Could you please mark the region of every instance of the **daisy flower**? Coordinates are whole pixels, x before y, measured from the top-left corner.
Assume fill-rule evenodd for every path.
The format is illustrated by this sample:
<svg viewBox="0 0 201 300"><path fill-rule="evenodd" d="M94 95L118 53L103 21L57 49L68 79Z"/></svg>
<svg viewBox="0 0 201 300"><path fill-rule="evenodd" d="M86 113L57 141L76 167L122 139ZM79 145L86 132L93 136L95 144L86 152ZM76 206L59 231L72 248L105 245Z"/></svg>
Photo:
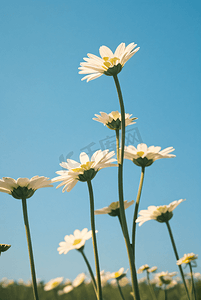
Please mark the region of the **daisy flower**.
<svg viewBox="0 0 201 300"><path fill-rule="evenodd" d="M157 269L157 267L155 266L153 267L148 269L148 273L152 273L156 271Z"/></svg>
<svg viewBox="0 0 201 300"><path fill-rule="evenodd" d="M86 279L86 275L83 273L82 273L78 275L74 280L72 284L73 287L77 287L82 284L85 280Z"/></svg>
<svg viewBox="0 0 201 300"><path fill-rule="evenodd" d="M144 273L142 272L149 269L149 266L146 264L142 266L137 270L138 275L139 274Z"/></svg>
<svg viewBox="0 0 201 300"><path fill-rule="evenodd" d="M82 78L82 80L87 80L87 82L89 81L97 78L104 74L109 76L113 76L118 74L122 69L125 64L139 49L139 48L140 47L136 48L137 44L133 43L131 43L127 46L125 46L125 43L121 43L117 48L114 53L107 47L106 46L102 46L99 48L99 52L101 57L88 53L87 58L83 58L85 62L80 63L80 65L79 70L80 68L79 74L89 74Z"/></svg>
<svg viewBox="0 0 201 300"><path fill-rule="evenodd" d="M68 293L73 290L73 286L71 285L67 285L69 286L65 286L63 289L64 294L65 293Z"/></svg>
<svg viewBox="0 0 201 300"><path fill-rule="evenodd" d="M139 274L140 274L144 272L145 271L149 272L147 273L152 273L156 271L157 269L157 267L155 266L151 268L146 264L142 266L137 270L138 275Z"/></svg>
<svg viewBox="0 0 201 300"><path fill-rule="evenodd" d="M51 279L49 282L45 284L44 289L45 291L49 291L57 287L62 283L63 279L63 277L58 277L54 279Z"/></svg>
<svg viewBox="0 0 201 300"><path fill-rule="evenodd" d="M139 227L140 226L145 222L152 219L157 221L161 223L169 221L172 217L173 215L172 211L182 202L186 200L184 199L179 199L181 200L171 202L169 205L157 206L149 206L147 210L141 210L139 213L140 216L136 219L136 223L139 223Z"/></svg>
<svg viewBox="0 0 201 300"><path fill-rule="evenodd" d="M98 171L107 167L115 166L117 165L111 163L117 160L111 157L115 156L115 152L113 151L109 152L109 150L98 150L92 155L91 160L89 159L88 155L84 152L83 151L80 155L80 163L70 159L67 159L67 162L61 162L60 166L68 170L63 170L56 172L60 176L52 179L52 183L53 182L63 181L56 187L58 188L64 185L63 192L65 191L70 192L79 180L83 182L92 180L95 176Z"/></svg>
<svg viewBox="0 0 201 300"><path fill-rule="evenodd" d="M184 254L184 255L181 259L177 260L177 265L186 264L190 263L192 261L196 260L198 257L199 256L194 254L194 253L190 253L188 254Z"/></svg>
<svg viewBox="0 0 201 300"><path fill-rule="evenodd" d="M161 287L165 287L163 288L168 289L174 287L177 283L177 281L172 279L172 277L173 277L178 273L176 272L169 273L167 272L160 272L162 273L157 273L154 280L156 284L156 286Z"/></svg>
<svg viewBox="0 0 201 300"><path fill-rule="evenodd" d="M113 202L107 207L105 207L101 209L95 210L95 215L105 214L109 214L111 216L116 216L120 215L120 210L119 212L120 206L119 201L115 202ZM133 200L129 202L126 199L124 202L124 209L126 209L131 206L134 202L134 200Z"/></svg>
<svg viewBox="0 0 201 300"><path fill-rule="evenodd" d="M161 147L157 146L153 146L147 147L147 145L143 143L139 144L136 149L133 145L131 145L127 147L125 145L124 154L124 158L133 161L137 166L146 167L150 166L154 161L159 159L166 158L171 158L176 156L174 155L169 153L175 150L173 147L169 147L161 151Z"/></svg>
<svg viewBox="0 0 201 300"><path fill-rule="evenodd" d="M66 254L71 250L75 249L77 250L81 248L85 245L86 240L90 239L92 237L92 233L91 229L89 232L87 228L85 228L81 231L77 229L75 230L73 235L66 235L64 238L65 241L64 242L60 242L57 251L58 249L59 254L63 254L62 253Z"/></svg>
<svg viewBox="0 0 201 300"><path fill-rule="evenodd" d="M35 176L30 179L26 178L19 178L16 180L12 178L8 177L3 177L3 179L0 179L0 192L4 192L13 196L14 198L19 199L26 198L26 199L31 197L37 189L45 187L51 187L51 180L49 180L49 178L42 176Z"/></svg>
<svg viewBox="0 0 201 300"><path fill-rule="evenodd" d="M112 111L112 112L108 114L104 112L100 112L100 115L96 114L94 115L97 117L92 119L94 120L104 124L105 125L110 129L115 130L120 130L121 128L121 114L117 111ZM131 118L132 114L125 114L125 126L131 125L136 123L137 122L132 122L138 118Z"/></svg>
<svg viewBox="0 0 201 300"><path fill-rule="evenodd" d="M113 279L119 280L126 276L127 271L128 273L128 268L125 272L124 269L123 267L119 269L119 271L111 273L110 276L110 278L115 278Z"/></svg>

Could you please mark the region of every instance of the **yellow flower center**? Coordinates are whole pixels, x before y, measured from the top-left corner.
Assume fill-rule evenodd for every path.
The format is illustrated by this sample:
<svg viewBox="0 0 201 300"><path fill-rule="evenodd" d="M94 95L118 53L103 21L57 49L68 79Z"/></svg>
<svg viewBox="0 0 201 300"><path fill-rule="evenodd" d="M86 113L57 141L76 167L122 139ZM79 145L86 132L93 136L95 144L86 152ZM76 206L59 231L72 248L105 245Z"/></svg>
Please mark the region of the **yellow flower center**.
<svg viewBox="0 0 201 300"><path fill-rule="evenodd" d="M119 202L113 202L108 206L113 210L115 210L119 208Z"/></svg>
<svg viewBox="0 0 201 300"><path fill-rule="evenodd" d="M60 282L56 281L52 283L52 288L55 288L59 283Z"/></svg>
<svg viewBox="0 0 201 300"><path fill-rule="evenodd" d="M78 244L83 240L81 239L75 239L73 245L74 246Z"/></svg>
<svg viewBox="0 0 201 300"><path fill-rule="evenodd" d="M161 213L164 213L166 210L167 206L165 205L158 207L157 210L158 211Z"/></svg>
<svg viewBox="0 0 201 300"><path fill-rule="evenodd" d="M192 262L191 261L196 259L195 255L189 255L185 257L184 257L182 261L182 263L186 263L185 264Z"/></svg>
<svg viewBox="0 0 201 300"><path fill-rule="evenodd" d="M109 114L109 116L111 116L114 120L118 120L116 119L120 118L121 115L120 114L118 111L115 111Z"/></svg>
<svg viewBox="0 0 201 300"><path fill-rule="evenodd" d="M118 278L121 274L119 272L115 272L114 276L115 274L115 278Z"/></svg>
<svg viewBox="0 0 201 300"><path fill-rule="evenodd" d="M144 155L144 151L138 151L137 154L138 156L142 157Z"/></svg>
<svg viewBox="0 0 201 300"><path fill-rule="evenodd" d="M103 62L103 67L106 71L108 68L111 68L116 65L117 65L117 63L120 59L116 57L111 58L107 57L103 57L104 63Z"/></svg>
<svg viewBox="0 0 201 300"><path fill-rule="evenodd" d="M82 164L81 166L77 168L73 168L72 171L77 172L79 172L91 169L91 165L92 166L94 162L92 161L87 162L86 164Z"/></svg>

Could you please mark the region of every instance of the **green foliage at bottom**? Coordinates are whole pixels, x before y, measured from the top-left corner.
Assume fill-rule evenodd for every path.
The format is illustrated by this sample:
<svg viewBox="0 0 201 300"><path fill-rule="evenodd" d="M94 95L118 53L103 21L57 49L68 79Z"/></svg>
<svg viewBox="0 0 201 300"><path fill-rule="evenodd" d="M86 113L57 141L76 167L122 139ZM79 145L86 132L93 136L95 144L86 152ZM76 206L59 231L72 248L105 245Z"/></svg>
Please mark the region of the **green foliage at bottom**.
<svg viewBox="0 0 201 300"><path fill-rule="evenodd" d="M96 299L92 284L83 284L75 288L71 292L62 295L58 295L58 291L63 289L64 286L62 285L50 291L44 291L44 283L39 283L38 288L39 300L96 300ZM6 286L0 283L0 300L34 300L32 291L32 287L21 284L13 283ZM174 288L167 290L167 300L187 300L183 284L178 284ZM103 296L104 300L122 300L119 291L117 287L110 284L103 287ZM141 282L139 286L141 300L152 300L149 287L145 282ZM133 300L133 296L131 294L132 289L129 284L121 288L124 296L125 300ZM164 290L160 289L153 285L153 287L157 300L165 300L165 295ZM197 300L201 300L201 282L199 279L196 283Z"/></svg>

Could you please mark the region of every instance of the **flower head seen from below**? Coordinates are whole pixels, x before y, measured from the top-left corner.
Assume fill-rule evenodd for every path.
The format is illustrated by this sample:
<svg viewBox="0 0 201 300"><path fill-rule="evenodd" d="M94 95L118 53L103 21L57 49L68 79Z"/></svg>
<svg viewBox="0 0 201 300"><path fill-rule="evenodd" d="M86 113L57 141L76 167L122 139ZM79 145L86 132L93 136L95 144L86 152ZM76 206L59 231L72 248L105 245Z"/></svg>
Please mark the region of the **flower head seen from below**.
<svg viewBox="0 0 201 300"><path fill-rule="evenodd" d="M114 217L115 216L119 216L120 214L120 205L118 200L117 202L113 202L107 207L105 207L101 209L95 210L95 215L105 214L109 214L109 215ZM126 199L124 202L124 208L126 209L131 206L134 202L134 200L133 200L129 202Z"/></svg>
<svg viewBox="0 0 201 300"><path fill-rule="evenodd" d="M84 152L83 151L80 155L80 163L70 159L67 159L67 162L63 162L59 165L68 170L64 170L58 171L56 173L61 176L52 179L52 183L53 182L63 181L56 187L58 188L64 185L63 192L65 191L70 192L79 180L80 181L84 182L92 180L94 178L98 171L102 169L107 167L116 166L115 164L111 164L117 159L111 157L115 156L115 152L113 151L109 152L109 150L98 150L92 155L91 160L89 159L88 155Z"/></svg>
<svg viewBox="0 0 201 300"><path fill-rule="evenodd" d="M0 192L4 192L9 194L13 196L14 198L19 199L26 198L26 199L31 197L37 189L45 187L51 187L51 180L49 180L49 178L42 176L35 176L30 179L26 178L19 178L16 180L12 178L8 177L2 177L4 178L0 180Z"/></svg>
<svg viewBox="0 0 201 300"><path fill-rule="evenodd" d="M140 274L144 272L144 271L149 269L149 266L146 264L142 266L137 270L138 275L139 274Z"/></svg>
<svg viewBox="0 0 201 300"><path fill-rule="evenodd" d="M141 210L139 213L140 216L136 219L136 223L139 223L139 227L140 226L145 222L152 219L157 221L161 223L166 222L167 222L172 218L173 214L172 210L173 211L181 202L185 201L185 199L179 199L181 200L171 202L169 205L157 206L149 206L147 210Z"/></svg>
<svg viewBox="0 0 201 300"><path fill-rule="evenodd" d="M112 112L108 114L104 112L100 112L100 115L96 114L94 115L97 117L92 119L94 120L104 124L105 125L110 129L115 130L120 130L121 128L121 114L117 111L112 111ZM131 125L137 123L133 121L137 119L138 118L131 118L132 114L125 114L125 126Z"/></svg>
<svg viewBox="0 0 201 300"><path fill-rule="evenodd" d="M161 287L165 289L169 289L173 287L177 284L177 281L172 278L173 277L178 273L176 272L169 273L167 272L160 272L162 273L157 273L155 276L154 282L155 282L157 287Z"/></svg>
<svg viewBox="0 0 201 300"><path fill-rule="evenodd" d="M113 76L118 74L122 69L125 64L140 48L136 48L137 44L133 43L131 43L127 46L125 46L125 43L121 43L117 48L114 54L111 50L111 49L105 46L100 46L99 51L101 57L88 53L87 55L88 57L83 59L85 62L80 63L81 68L80 66L79 69L80 69L79 74L89 74L84 77L83 76L82 80L87 80L87 82L89 81L97 78L104 74L109 76Z"/></svg>
<svg viewBox="0 0 201 300"><path fill-rule="evenodd" d="M126 276L126 275L128 271L128 268L125 272L124 269L123 267L119 269L119 271L111 273L110 278L112 279L113 278L117 280L119 280Z"/></svg>
<svg viewBox="0 0 201 300"><path fill-rule="evenodd" d="M184 254L184 256L180 259L177 261L177 265L186 264L192 263L191 262L196 260L198 257L198 255L193 254L195 253L190 253L188 254Z"/></svg>
<svg viewBox="0 0 201 300"><path fill-rule="evenodd" d="M151 268L146 264L142 266L137 270L138 275L139 274L140 274L144 272L145 271L149 272L147 273L152 273L156 271L157 269L157 267L155 266Z"/></svg>
<svg viewBox="0 0 201 300"><path fill-rule="evenodd" d="M139 166L143 167L147 167L153 164L153 162L159 159L166 158L171 158L176 156L172 154L168 154L175 150L173 147L169 147L161 151L161 147L157 146L153 146L147 147L147 145L143 143L137 145L137 149L132 145L131 145L127 147L125 146L124 154L124 158L133 161L133 163Z"/></svg>
<svg viewBox="0 0 201 300"><path fill-rule="evenodd" d="M89 232L87 228L85 228L81 231L77 229L75 230L73 235L66 235L64 238L65 241L59 243L59 246L57 250L58 250L59 254L63 254L62 253L66 254L71 250L75 249L78 250L83 247L84 247L86 240L90 239L92 237L92 233L91 229Z"/></svg>
<svg viewBox="0 0 201 300"><path fill-rule="evenodd" d="M154 266L148 269L148 273L152 273L156 272L157 268L158 267Z"/></svg>
<svg viewBox="0 0 201 300"><path fill-rule="evenodd" d="M45 291L49 291L59 286L62 282L64 278L62 277L58 277L54 279L52 279L47 283L45 284L44 289Z"/></svg>
<svg viewBox="0 0 201 300"><path fill-rule="evenodd" d="M1 253L7 251L11 246L12 245L4 244L0 244L0 256L1 254Z"/></svg>

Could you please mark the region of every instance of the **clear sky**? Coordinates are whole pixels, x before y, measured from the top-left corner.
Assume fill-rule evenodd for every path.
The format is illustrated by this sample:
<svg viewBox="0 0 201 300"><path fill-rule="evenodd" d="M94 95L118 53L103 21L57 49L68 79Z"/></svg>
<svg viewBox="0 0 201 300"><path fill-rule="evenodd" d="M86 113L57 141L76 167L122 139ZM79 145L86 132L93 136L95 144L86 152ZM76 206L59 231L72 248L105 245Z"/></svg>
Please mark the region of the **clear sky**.
<svg viewBox="0 0 201 300"><path fill-rule="evenodd" d="M78 161L80 151L94 151L112 146L115 133L92 119L95 113L119 110L119 105L114 83L112 77L104 76L88 83L81 81L82 76L78 74L78 67L87 53L99 54L99 46L106 45L114 51L121 42L127 43L136 42L141 48L126 64L119 76L125 103L125 111L138 118L136 124L127 128L130 132L130 140L125 143L137 145L137 138L149 146L174 147L176 158L160 160L146 169L140 209L145 209L150 205L163 205L182 198L187 199L175 209L173 218L170 222L180 257L191 252L201 255L200 180L200 149L201 145L200 132L200 54L201 50L200 29L200 1L190 0L167 1L151 0L134 1L28 0L2 0L0 6L0 83L1 114L0 123L0 178L6 176L14 178L38 176L56 177L55 172L61 169L59 162L68 156ZM29 218L34 249L37 278L47 281L58 276L73 279L81 272L88 272L81 255L76 251L71 251L66 255L59 255L57 251L58 244L67 234L71 234L76 229L90 228L88 191L86 183L78 182L71 192L67 193L55 187L40 189L28 201ZM12 248L0 257L0 278L29 280L30 272L25 232L20 201L6 194L0 193L0 243L12 244ZM155 265L162 271L178 271L166 226L155 221L150 221L137 228L137 247L136 262L137 268L144 264ZM107 215L96 216L96 224L101 270L113 272L122 267L129 268L126 251L118 220ZM96 210L117 201L117 168L109 168L99 172L92 182L94 189ZM130 201L136 198L141 170L130 161L125 161L124 174L124 185L125 199ZM90 239L86 244L85 251L94 269L92 243ZM134 205L126 211L129 227L131 228ZM199 256L196 272L201 272L201 261ZM131 142L134 133L136 138Z"/></svg>

